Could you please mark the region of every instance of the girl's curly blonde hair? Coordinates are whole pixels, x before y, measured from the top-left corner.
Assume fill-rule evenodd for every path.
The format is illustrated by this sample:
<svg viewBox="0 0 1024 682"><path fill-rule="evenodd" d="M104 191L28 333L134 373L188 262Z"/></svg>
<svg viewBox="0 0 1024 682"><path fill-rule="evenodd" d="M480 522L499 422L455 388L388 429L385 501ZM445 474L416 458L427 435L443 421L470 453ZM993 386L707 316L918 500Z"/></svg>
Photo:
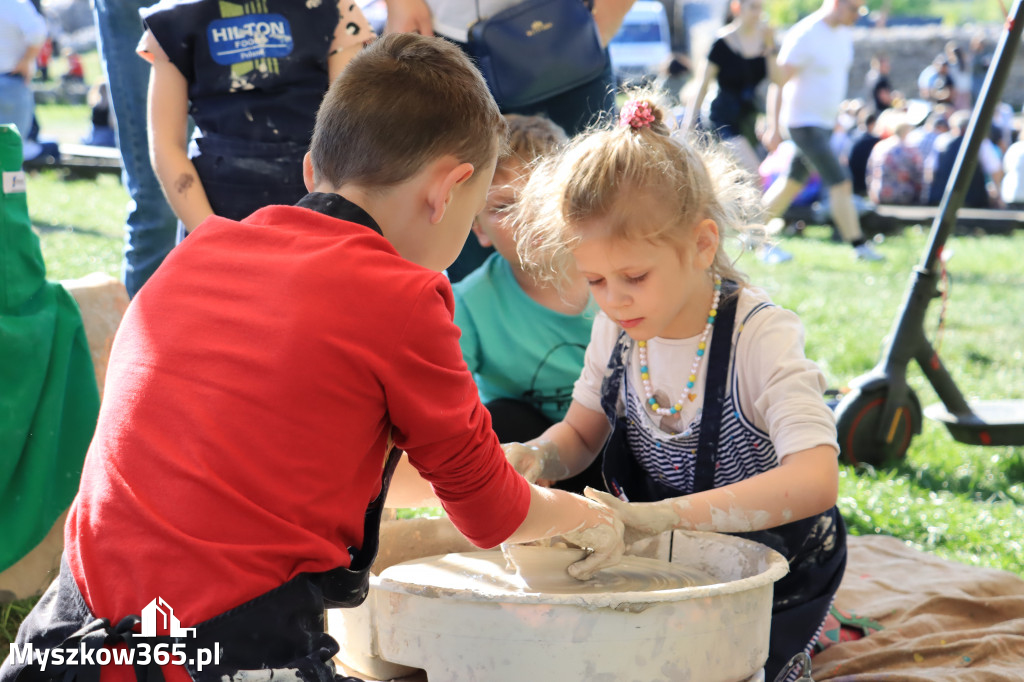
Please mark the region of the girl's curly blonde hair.
<svg viewBox="0 0 1024 682"><path fill-rule="evenodd" d="M560 285L566 272L571 272L572 250L593 226L589 221L600 219L601 237L628 240L639 239L685 247L694 226L705 218L716 222L720 235L719 246L711 269L712 273L744 285L746 279L723 248L727 237L735 237L761 213L760 191L724 148L705 137L695 136L684 139L666 124L666 110L650 92L640 91L625 104L620 122L606 121L571 140L561 152L547 158L533 172L514 214L520 258L535 277Z"/></svg>

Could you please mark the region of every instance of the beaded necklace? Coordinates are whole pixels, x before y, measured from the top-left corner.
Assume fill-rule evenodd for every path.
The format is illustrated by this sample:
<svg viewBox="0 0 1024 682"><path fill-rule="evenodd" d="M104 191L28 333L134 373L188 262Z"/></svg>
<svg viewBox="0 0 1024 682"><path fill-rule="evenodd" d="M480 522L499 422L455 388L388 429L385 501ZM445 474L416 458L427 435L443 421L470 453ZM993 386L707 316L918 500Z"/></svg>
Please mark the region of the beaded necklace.
<svg viewBox="0 0 1024 682"><path fill-rule="evenodd" d="M710 335L717 316L721 292L722 279L716 275L714 282L714 293L712 302L705 327L700 338L694 360L692 364L685 389L677 403L670 407L666 408L660 406L653 394L647 356L647 341L638 341L638 354L640 363L641 378L647 399L648 408L653 412L660 415L669 416L682 412L684 399L695 401L697 394L694 388L698 371L707 347L707 341Z"/></svg>

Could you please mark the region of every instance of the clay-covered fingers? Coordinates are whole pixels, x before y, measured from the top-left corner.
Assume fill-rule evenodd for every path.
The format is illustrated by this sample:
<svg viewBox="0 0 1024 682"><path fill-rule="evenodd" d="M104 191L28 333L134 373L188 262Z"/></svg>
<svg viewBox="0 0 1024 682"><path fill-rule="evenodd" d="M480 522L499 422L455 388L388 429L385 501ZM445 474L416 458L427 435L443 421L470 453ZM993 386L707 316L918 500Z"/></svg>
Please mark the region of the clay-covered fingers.
<svg viewBox="0 0 1024 682"><path fill-rule="evenodd" d="M544 466L540 450L536 447L514 442L501 445L508 461L527 481L532 483L536 482L543 472Z"/></svg>
<svg viewBox="0 0 1024 682"><path fill-rule="evenodd" d="M506 457L513 467L530 482L534 483L541 479L548 481L557 481L568 477L569 472L566 466L561 460L558 449L553 442L540 440L523 443L509 443L502 445Z"/></svg>
<svg viewBox="0 0 1024 682"><path fill-rule="evenodd" d="M581 580L590 579L601 569L617 564L621 559L625 550L624 533L624 524L615 512L607 506L592 500L586 500L589 519L576 530L563 534L563 538L570 543L585 549L589 552L585 558L569 566L567 570L572 577Z"/></svg>
<svg viewBox="0 0 1024 682"><path fill-rule="evenodd" d="M621 519L625 527L624 538L627 546L637 541L680 527L680 510L672 499L649 503L633 503L625 502L611 494L588 487L584 491L585 496L608 507ZM686 505L684 501L679 505Z"/></svg>

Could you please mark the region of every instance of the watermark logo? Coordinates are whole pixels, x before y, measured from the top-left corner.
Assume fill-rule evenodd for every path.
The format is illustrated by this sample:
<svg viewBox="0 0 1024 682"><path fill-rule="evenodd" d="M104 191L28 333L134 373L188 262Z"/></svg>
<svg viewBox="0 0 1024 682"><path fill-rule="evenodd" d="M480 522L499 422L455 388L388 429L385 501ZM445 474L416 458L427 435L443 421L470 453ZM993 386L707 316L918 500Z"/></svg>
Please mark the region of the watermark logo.
<svg viewBox="0 0 1024 682"><path fill-rule="evenodd" d="M141 611L141 632L133 637L131 646L111 648L106 646L96 648L81 641L77 647L64 646L45 649L35 649L32 642L21 644L15 642L10 645L10 654L15 665L36 665L42 673L49 666L81 666L130 665L147 666L153 663L160 665L187 665L198 673L211 664L216 665L220 663L221 646L216 642L209 648L195 647L189 650L182 641L171 642L163 641L153 644L139 639L162 637L157 634L158 630L165 631L169 637L178 639L196 636L196 628L183 628L170 605L158 596Z"/></svg>
<svg viewBox="0 0 1024 682"><path fill-rule="evenodd" d="M179 619L174 615L173 608L160 597L156 597L141 611L141 637L157 637L158 619L162 629L166 630L171 637L184 637L195 636L195 628L182 628Z"/></svg>

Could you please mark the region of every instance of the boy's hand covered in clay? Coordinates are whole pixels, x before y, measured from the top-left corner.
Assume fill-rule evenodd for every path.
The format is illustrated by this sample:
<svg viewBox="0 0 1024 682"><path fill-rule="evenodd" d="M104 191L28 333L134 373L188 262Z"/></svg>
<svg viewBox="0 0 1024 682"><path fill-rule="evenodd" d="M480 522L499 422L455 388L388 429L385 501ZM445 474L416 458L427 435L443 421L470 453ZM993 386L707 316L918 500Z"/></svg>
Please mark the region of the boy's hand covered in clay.
<svg viewBox="0 0 1024 682"><path fill-rule="evenodd" d="M501 445L510 464L529 482L535 483L540 479L552 481L560 480L568 476L568 468L560 461L556 446L548 441L539 441L532 444L527 444L514 442Z"/></svg>
<svg viewBox="0 0 1024 682"><path fill-rule="evenodd" d="M629 546L635 542L680 527L681 518L671 499L648 503L633 503L625 502L613 495L588 487L584 491L585 496L610 508L625 525L625 544Z"/></svg>
<svg viewBox="0 0 1024 682"><path fill-rule="evenodd" d="M573 495L587 506L584 515L586 520L573 530L562 534L562 538L570 543L590 551L587 557L569 566L567 570L570 575L579 580L588 580L601 569L617 564L621 559L625 549L624 536L624 525L614 510L599 502Z"/></svg>

